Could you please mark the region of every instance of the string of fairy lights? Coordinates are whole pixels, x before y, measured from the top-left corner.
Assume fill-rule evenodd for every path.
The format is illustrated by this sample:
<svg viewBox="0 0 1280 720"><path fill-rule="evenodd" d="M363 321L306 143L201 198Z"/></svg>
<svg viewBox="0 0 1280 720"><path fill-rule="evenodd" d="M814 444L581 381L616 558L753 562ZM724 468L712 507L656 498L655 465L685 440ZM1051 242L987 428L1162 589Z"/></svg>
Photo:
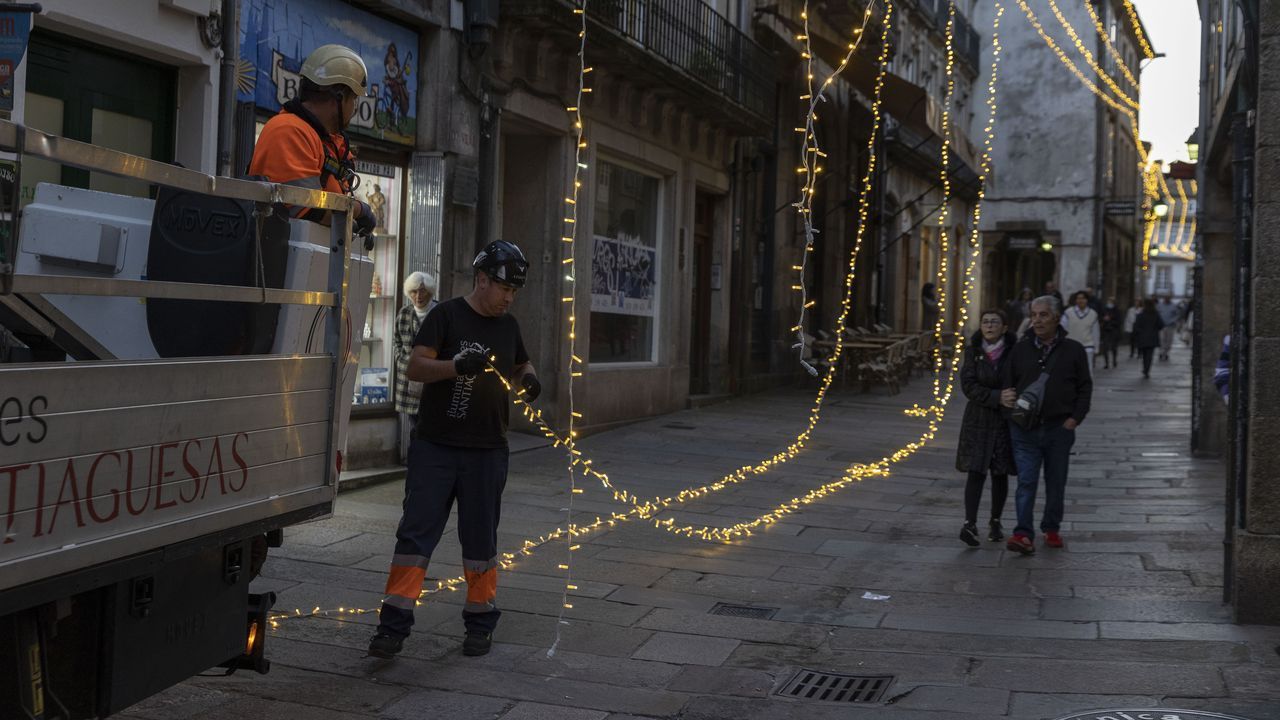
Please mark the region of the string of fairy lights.
<svg viewBox="0 0 1280 720"><path fill-rule="evenodd" d="M1073 26L1064 15L1055 0L1047 0L1050 9L1079 52L1097 76L1115 95L1122 102L1135 111L1140 110L1140 105L1123 90L1097 61Z"/></svg>
<svg viewBox="0 0 1280 720"><path fill-rule="evenodd" d="M945 279L948 275L950 256L950 233L946 223L950 217L950 203L952 194L951 173L951 131L952 109L955 93L955 1L948 2L948 17L945 33L945 87L941 118L940 178L943 196L938 217L940 263L939 276ZM940 282L937 287L939 312L935 321L934 333L935 339L940 340L945 320L948 292L946 282ZM941 376L935 371L933 382L933 396L935 404L940 404L941 390ZM941 356L939 343L934 343L933 360L936 370Z"/></svg>
<svg viewBox="0 0 1280 720"><path fill-rule="evenodd" d="M819 371L805 358L807 339L804 330L806 313L816 302L809 300L806 279L806 270L815 247L815 236L819 231L813 226L812 205L823 168L821 163L828 156L821 148L815 126L819 120L816 112L819 102L825 102L827 90L848 66L864 37L866 28L873 15L874 0L869 1L863 15L861 26L854 29L854 37L842 59L815 89L815 58L810 35L809 2L805 0L801 13L803 32L795 38L804 43L801 57L805 64L806 93L799 99L807 104L804 126L794 129L803 135L801 153L801 165L796 169L803 177L798 201L793 204L801 221L805 240L799 263L791 268L798 276L791 289L800 295L799 318L792 330L797 338L792 347L798 351L801 366L814 377Z"/></svg>
<svg viewBox="0 0 1280 720"><path fill-rule="evenodd" d="M1194 257L1196 245L1196 238L1197 224L1196 215L1193 211L1190 215L1190 224L1188 232L1186 244L1182 249L1184 254L1190 257ZM1198 197L1198 188L1196 180L1190 179L1190 198L1194 199Z"/></svg>
<svg viewBox="0 0 1280 720"><path fill-rule="evenodd" d="M1196 220L1190 209L1191 201L1196 195L1198 189L1195 179L1172 179L1172 183L1177 193L1177 205L1169 209L1164 218L1159 223L1151 243L1150 256L1170 257L1189 259L1194 257L1194 241L1196 229Z"/></svg>
<svg viewBox="0 0 1280 720"><path fill-rule="evenodd" d="M806 427L787 448L757 463L743 467L713 483L685 489L673 496L648 499L615 487L607 475L591 467L592 461L578 450L575 438L558 434L550 428L539 410L517 400L525 417L542 430L556 447L563 446L583 474L598 479L604 487L612 492L614 500L631 505L630 511L622 515L615 514L613 521L622 521L636 517L649 519L664 508L699 498L745 480L750 476L763 474L797 456L818 424L823 398L834 380L838 368L841 348L837 346L819 389ZM871 183L875 173L874 141L879 129L880 108L883 96L884 74L890 52L889 31L892 25L892 7L887 5L885 23L882 32L878 74L872 104L873 127L868 139L869 166L863 178L860 192L858 233L850 259L850 270L846 277L845 299L837 324L837 333L842 332L851 309L853 280L856 276L856 261L866 229ZM706 539L716 539L715 534L707 534ZM671 523L662 526L670 529Z"/></svg>
<svg viewBox="0 0 1280 720"><path fill-rule="evenodd" d="M1144 229L1141 262L1141 268L1144 272L1148 269L1155 235L1159 228L1159 219L1152 211L1148 210L1148 214L1144 221ZM1156 176L1161 172L1157 163L1148 163L1142 170L1144 194L1144 199L1148 202L1153 198L1158 196L1158 189Z"/></svg>
<svg viewBox="0 0 1280 720"><path fill-rule="evenodd" d="M676 526L674 518L658 519L655 514L670 506L689 502L771 469L798 455L818 423L823 399L835 376L838 361L829 365L811 411L807 427L786 450L735 471L713 483L687 489L671 497L643 500L629 491L614 488L607 475L591 468L592 460L578 449L574 422L582 416L571 409L568 432L558 435L544 419L502 375L490 366L522 412L566 453L571 480L570 498L585 491L572 480L577 472L600 480L616 500L630 504L629 510L596 517L591 523L574 524L571 509L567 526L524 541L518 553L501 553L500 568L509 570L521 556L528 556L549 543L563 539L569 542L570 558L582 536L638 518L652 520L655 526L681 535L725 542L751 534L754 529L776 523L780 518L864 478L886 476L891 466L912 455L935 438L954 388L954 378L960 359L974 270L980 255L980 223L986 180L990 173L997 109L996 89L1000 56L999 26L1005 7L997 0L993 28L993 56L988 88L988 112L979 172L979 189L968 237L969 251L954 328L955 340L945 390L940 389L941 352L934 351L934 405L928 408L915 406L905 412L928 419L927 428L919 438L873 462L850 465L839 478L783 503L752 520L721 528ZM569 315L570 379L581 376L581 360L576 357L574 245L576 239L577 205L583 169L582 150L586 147L580 110L588 68L585 64L585 3L577 12L583 16L579 50L581 65L578 105L568 109L573 113L577 140L572 196L565 199L569 209L565 236ZM878 129L894 7L887 1L873 104L874 125L868 143L868 164L859 193L856 239L850 257L838 326L842 330L851 310L857 259L868 223L868 194L876 169L875 139ZM950 2L947 28L948 84L944 129L950 127L949 109L954 90L954 58L955 4ZM939 319L934 328L935 347L940 348L948 295L944 289L956 281L949 272L944 249L939 270ZM376 612L372 609L340 608L333 612L316 607L308 614L297 608L292 615L273 615L272 624L289 617ZM437 581L435 588L424 588L418 600L441 591L455 591L466 580L461 576ZM572 583L571 562L557 566L567 572L558 627L564 623L564 610L572 608L568 593L577 589ZM943 177L949 201L950 183L947 173L950 131L944 132ZM940 218L940 237L948 237L944 213ZM838 360L843 344L836 343L833 360ZM943 214L950 203L943 201Z"/></svg>
<svg viewBox="0 0 1280 720"><path fill-rule="evenodd" d="M582 376L582 360L577 353L577 266L575 262L578 234L579 206L578 202L582 185L582 173L590 167L584 162L583 153L587 146L582 108L585 95L592 90L586 85L588 74L593 71L586 63L587 17L586 13L588 0L581 0L581 5L573 10L580 21L577 56L579 69L575 103L565 110L572 114L574 133L574 160L570 193L564 200L566 212L562 239L565 292L564 300L568 307L567 320L567 407L568 415L566 436L571 439L576 437L576 420L581 417L575 406L575 381ZM566 471L570 491L565 508L566 525L571 531L566 536L565 559L558 567L564 572L564 581L553 641L547 652L547 657L554 657L561 640L561 628L566 624L565 613L573 608L568 595L578 587L573 584L572 554L579 548L573 541L572 531L574 527L574 500L578 491L573 455L567 455ZM523 393L516 393L516 397L523 401Z"/></svg>
<svg viewBox="0 0 1280 720"><path fill-rule="evenodd" d="M583 525L569 524L569 528L559 528L540 537L524 541L519 554L527 556L548 543L565 538L571 543L581 536L604 527L611 527L635 517L650 517L660 505L656 503L638 504L627 513L614 513L607 518L597 516L593 522ZM515 400L527 417L539 425L556 446L563 446L571 459L570 464L581 468L584 473L598 477L609 486L607 476L591 469L591 459L584 457L576 447L576 439L573 435L559 436L542 420L541 413L524 402L519 393L499 373L498 376L508 390L516 395ZM866 223L867 195L875 169L873 164L868 167L860 197L859 241L850 257L851 272L846 279L846 299L841 326L850 307L853 272ZM884 82L884 70L889 53L888 34L892 19L892 6L886 10L885 26L882 37L882 48L876 85L873 116L877 124L870 136L869 145L873 144L880 116L879 110ZM748 474L761 472L794 456L800 447L793 447L757 465L744 468L726 479L743 479ZM674 498L663 499L661 506L693 500L705 494L725 487L729 483L714 483L708 486L686 490ZM374 610L340 608L336 611L327 611L317 607L308 614L296 608L293 615L280 615L272 617L272 624L287 617L304 617L317 615L366 613ZM435 588L424 588L419 599L441 591L455 591L465 578L455 577L437 581ZM846 479L808 493L808 501L823 496L835 488L847 484ZM508 570L519 556L504 552L498 566ZM816 413L811 418L810 426L799 436L797 445L801 446L816 424ZM828 372L823 390L830 385L837 364L833 363ZM868 476L877 472L874 468L864 467L857 471L857 476ZM615 498L625 501L636 498L623 491L615 492ZM572 487L571 494L582 493L582 488ZM903 451L890 456L895 460L903 457ZM911 452L919 447L914 443L908 446ZM567 571L571 568L565 563L558 567ZM806 501L798 499L793 502L797 505ZM566 590L576 589L567 583ZM874 163L875 155L871 153L870 157ZM820 398L814 408L821 405ZM768 522L767 517L758 522Z"/></svg>
<svg viewBox="0 0 1280 720"><path fill-rule="evenodd" d="M1139 133L1138 110L1140 106L1126 107L1091 81L1044 28L1042 24L1025 0L1015 0L1032 26L1061 63L1092 93L1105 103L1128 119L1128 128L1134 143L1140 171L1144 178L1144 207L1150 207L1158 198L1164 198L1171 206L1172 194L1159 168L1159 163L1153 163ZM1099 77L1110 79L1106 71L1098 65L1073 28L1059 12L1058 17L1079 51L1091 68ZM1152 238L1158 218L1148 215L1144 220L1142 262L1142 269L1146 270L1149 265ZM1146 57L1151 58L1154 54L1142 31L1136 12L1129 0L1123 1ZM1147 177L1155 180L1152 185L1146 182ZM1053 0L1049 1L1057 12L1057 7Z"/></svg>
<svg viewBox="0 0 1280 720"><path fill-rule="evenodd" d="M1085 7L1094 25L1096 34L1103 43L1108 53L1115 63L1117 68L1136 92L1140 88L1140 83L1136 76L1129 70L1127 61L1111 39L1110 35L1101 18L1094 7L1092 2L1083 2Z"/></svg>
<svg viewBox="0 0 1280 720"><path fill-rule="evenodd" d="M1154 59L1156 55L1146 36L1136 10L1131 0L1121 0L1132 25L1145 59Z"/></svg>

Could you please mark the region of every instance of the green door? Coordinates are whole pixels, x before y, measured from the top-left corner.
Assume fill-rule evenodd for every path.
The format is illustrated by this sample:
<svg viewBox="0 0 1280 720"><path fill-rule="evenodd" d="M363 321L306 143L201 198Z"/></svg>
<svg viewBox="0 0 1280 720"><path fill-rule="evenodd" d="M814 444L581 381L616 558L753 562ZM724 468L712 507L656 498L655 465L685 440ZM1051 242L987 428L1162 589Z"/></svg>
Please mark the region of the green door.
<svg viewBox="0 0 1280 720"><path fill-rule="evenodd" d="M37 29L32 32L29 46L24 118L27 126L75 139L166 162L173 161L174 116L176 109L176 69L127 55L58 34ZM30 202L38 182L49 182L142 197L150 196L150 187L144 182L81 170L30 157L23 166L23 203Z"/></svg>

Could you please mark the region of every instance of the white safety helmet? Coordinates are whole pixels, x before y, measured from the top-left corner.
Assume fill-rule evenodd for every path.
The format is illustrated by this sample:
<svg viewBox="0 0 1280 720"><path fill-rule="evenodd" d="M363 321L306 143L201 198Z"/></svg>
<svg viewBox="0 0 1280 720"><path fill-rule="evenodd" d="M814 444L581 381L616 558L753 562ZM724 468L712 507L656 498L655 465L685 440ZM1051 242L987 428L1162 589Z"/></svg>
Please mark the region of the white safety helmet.
<svg viewBox="0 0 1280 720"><path fill-rule="evenodd" d="M307 57L302 66L300 75L315 84L324 87L339 85L346 87L357 97L367 96L367 68L362 58L350 48L336 44L327 44L317 48Z"/></svg>

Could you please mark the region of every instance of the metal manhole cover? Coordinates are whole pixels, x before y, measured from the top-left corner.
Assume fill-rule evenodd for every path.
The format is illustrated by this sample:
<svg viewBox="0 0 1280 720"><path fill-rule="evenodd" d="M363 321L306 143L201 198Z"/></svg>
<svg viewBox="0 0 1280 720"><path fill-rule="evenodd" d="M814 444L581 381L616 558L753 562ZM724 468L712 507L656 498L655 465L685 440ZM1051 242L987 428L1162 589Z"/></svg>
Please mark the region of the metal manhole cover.
<svg viewBox="0 0 1280 720"><path fill-rule="evenodd" d="M758 606L739 605L724 603L717 603L709 612L710 614L753 619L771 619L777 612L778 608Z"/></svg>
<svg viewBox="0 0 1280 720"><path fill-rule="evenodd" d="M1149 708L1147 709L1120 709L1098 710L1064 716L1056 720L1197 720L1201 719L1224 720L1248 720L1238 716L1228 715L1211 712L1168 708Z"/></svg>
<svg viewBox="0 0 1280 720"><path fill-rule="evenodd" d="M779 696L802 700L849 703L874 703L879 702L885 691L894 680L894 676L886 675L845 675L802 669L775 694Z"/></svg>

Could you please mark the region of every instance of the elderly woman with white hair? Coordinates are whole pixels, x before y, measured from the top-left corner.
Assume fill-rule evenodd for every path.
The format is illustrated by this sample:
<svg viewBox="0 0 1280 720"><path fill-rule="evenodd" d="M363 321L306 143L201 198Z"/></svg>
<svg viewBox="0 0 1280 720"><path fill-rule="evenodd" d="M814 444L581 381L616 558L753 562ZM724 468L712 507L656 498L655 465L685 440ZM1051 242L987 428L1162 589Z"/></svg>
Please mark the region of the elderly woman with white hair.
<svg viewBox="0 0 1280 720"><path fill-rule="evenodd" d="M408 380L408 367L416 336L423 320L431 309L440 303L435 299L437 287L434 277L426 272L416 271L407 276L403 284L403 292L409 302L399 311L394 338L396 380L394 401L396 411L402 414L401 449L402 461L406 456L410 434L417 421L422 383Z"/></svg>

